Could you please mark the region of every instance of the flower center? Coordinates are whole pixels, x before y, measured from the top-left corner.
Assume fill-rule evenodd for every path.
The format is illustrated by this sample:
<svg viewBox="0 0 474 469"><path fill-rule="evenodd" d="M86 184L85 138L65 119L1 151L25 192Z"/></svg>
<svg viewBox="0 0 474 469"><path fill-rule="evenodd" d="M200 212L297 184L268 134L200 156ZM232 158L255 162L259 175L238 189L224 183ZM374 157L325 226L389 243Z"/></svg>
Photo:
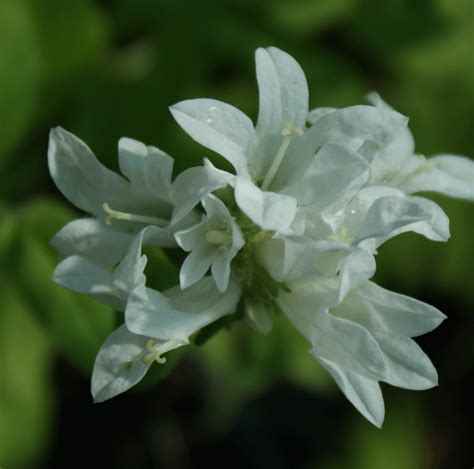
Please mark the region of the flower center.
<svg viewBox="0 0 474 469"><path fill-rule="evenodd" d="M162 357L163 354L168 352L180 346L185 345L189 342L185 341L170 340L156 347L156 341L153 339L148 339L146 343L146 347L149 352L143 359L144 364L148 364L154 361L158 362L160 364L166 363L166 357Z"/></svg>
<svg viewBox="0 0 474 469"><path fill-rule="evenodd" d="M281 145L267 173L261 186L262 190L266 190L269 186L274 177L278 170L283 160L287 150L292 138L296 134L302 137L303 133L302 130L293 126L292 122L288 122L281 132L281 135L284 137Z"/></svg>
<svg viewBox="0 0 474 469"><path fill-rule="evenodd" d="M221 245L227 245L232 243L232 236L227 231L219 230L211 230L207 232L205 236L207 241L212 244Z"/></svg>
<svg viewBox="0 0 474 469"><path fill-rule="evenodd" d="M102 206L104 211L107 215L105 219L105 224L110 225L113 219L129 221L143 223L151 225L165 226L169 223L165 220L157 217L138 215L123 212L114 210L105 202Z"/></svg>

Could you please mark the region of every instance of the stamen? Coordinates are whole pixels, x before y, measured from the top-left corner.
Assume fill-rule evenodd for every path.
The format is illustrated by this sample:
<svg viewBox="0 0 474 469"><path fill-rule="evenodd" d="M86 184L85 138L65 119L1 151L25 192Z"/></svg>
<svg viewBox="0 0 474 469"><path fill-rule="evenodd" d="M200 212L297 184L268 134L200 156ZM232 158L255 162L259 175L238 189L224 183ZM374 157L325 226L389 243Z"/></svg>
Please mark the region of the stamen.
<svg viewBox="0 0 474 469"><path fill-rule="evenodd" d="M211 230L207 232L206 233L206 239L209 243L219 245L227 245L231 243L232 242L232 238L230 234L225 231L215 230Z"/></svg>
<svg viewBox="0 0 474 469"><path fill-rule="evenodd" d="M163 219L157 217L138 215L123 212L114 210L105 202L102 206L104 211L107 215L105 219L105 224L110 225L113 219L130 221L148 224L162 226L167 226L167 221Z"/></svg>
<svg viewBox="0 0 474 469"><path fill-rule="evenodd" d="M302 136L303 132L301 129L294 127L292 123L288 122L281 132L281 134L284 138L282 143L267 173L261 186L262 190L266 190L270 184L279 168L287 150L289 145L292 138L295 134Z"/></svg>
<svg viewBox="0 0 474 469"><path fill-rule="evenodd" d="M166 357L162 357L163 354L168 352L180 346L185 345L190 342L186 341L170 340L156 347L156 341L153 339L148 339L146 343L146 347L149 352L143 359L144 364L148 364L154 361L158 362L160 364L166 364Z"/></svg>

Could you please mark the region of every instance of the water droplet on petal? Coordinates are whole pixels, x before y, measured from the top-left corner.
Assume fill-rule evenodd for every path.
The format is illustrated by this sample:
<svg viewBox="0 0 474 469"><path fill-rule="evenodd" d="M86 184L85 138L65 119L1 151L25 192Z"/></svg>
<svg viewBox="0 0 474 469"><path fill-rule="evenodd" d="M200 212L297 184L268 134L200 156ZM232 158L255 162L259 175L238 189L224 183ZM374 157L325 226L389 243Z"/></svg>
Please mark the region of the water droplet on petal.
<svg viewBox="0 0 474 469"><path fill-rule="evenodd" d="M351 214L355 214L357 212L353 209L351 210L350 211Z"/></svg>
<svg viewBox="0 0 474 469"><path fill-rule="evenodd" d="M210 118L209 118L205 121L209 124L213 123L212 122L212 119Z"/></svg>

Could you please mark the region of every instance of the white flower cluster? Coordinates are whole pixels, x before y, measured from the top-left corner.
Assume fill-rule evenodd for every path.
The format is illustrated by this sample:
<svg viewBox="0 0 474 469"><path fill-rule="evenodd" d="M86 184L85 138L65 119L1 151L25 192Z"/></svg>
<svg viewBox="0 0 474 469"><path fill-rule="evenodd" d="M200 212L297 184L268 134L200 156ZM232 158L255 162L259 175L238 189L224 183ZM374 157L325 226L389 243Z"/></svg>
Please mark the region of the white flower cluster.
<svg viewBox="0 0 474 469"><path fill-rule="evenodd" d="M209 99L186 100L170 107L175 120L194 140L224 157L235 168L233 174L219 169L205 159L203 166L187 169L172 182L172 158L156 148L123 137L119 142L119 166L125 178L105 168L81 140L60 128L52 129L48 155L51 175L60 191L77 207L93 216L69 222L51 241L62 259L54 272L54 280L67 288L92 296L124 313L124 324L110 335L97 355L92 378L92 394L99 403L135 386L154 362L163 363L165 353L189 343L190 336L224 316L241 310L246 321L261 333L270 333L274 312L281 311L311 344L310 353L333 377L352 404L373 424L381 426L385 408L378 381L409 389L427 389L437 384L437 373L429 359L412 339L437 327L446 317L432 306L382 288L370 281L376 270L375 255L380 244L401 233L412 231L442 242L449 238L449 219L440 207L426 198L410 195L419 191L433 191L474 201L474 162L464 157L444 154L426 159L414 152L414 142L405 117L392 109L375 93L369 97L371 104L337 109L320 107L309 112L307 83L303 71L292 57L275 47L255 51L260 103L257 124L232 105ZM147 286L144 271L147 259L142 253L142 245L181 249L186 252L176 287L161 293Z"/></svg>

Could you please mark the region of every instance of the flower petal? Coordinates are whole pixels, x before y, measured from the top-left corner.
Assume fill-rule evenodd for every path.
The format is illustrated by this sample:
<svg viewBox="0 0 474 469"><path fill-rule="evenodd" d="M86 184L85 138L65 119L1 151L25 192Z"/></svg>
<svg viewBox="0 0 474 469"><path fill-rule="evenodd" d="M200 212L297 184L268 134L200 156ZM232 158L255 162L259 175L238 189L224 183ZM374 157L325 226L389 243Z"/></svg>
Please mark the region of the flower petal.
<svg viewBox="0 0 474 469"><path fill-rule="evenodd" d="M382 306L363 294L365 290L387 293L391 294L372 283L368 282L363 286L350 293L343 303L331 311L335 315L355 322L368 329L382 349L386 370L386 376L383 380L390 384L407 389L427 389L437 385L437 372L429 359L415 342L408 337L414 332L405 323L407 316L403 310L396 311L396 304L390 305L394 308L388 317L391 322L387 322L384 317L387 310L386 305ZM442 314L427 305L420 304L435 311L434 315L428 308L428 315L418 314L410 314L407 319L415 323L415 327L425 327L428 323L428 330L441 321ZM394 326L393 321L398 321ZM406 298L407 300L416 301Z"/></svg>
<svg viewBox="0 0 474 469"><path fill-rule="evenodd" d="M99 265L105 267L109 267L119 261L125 254L134 238L133 234L119 228L116 224L109 226L99 220L91 218L86 218L72 221L66 225L51 239L50 243L62 258L74 255L80 255L85 257Z"/></svg>
<svg viewBox="0 0 474 469"><path fill-rule="evenodd" d="M324 358L318 357L317 361L321 363L332 376L346 397L364 417L377 427L381 428L384 418L385 411L382 393L379 385L377 381L368 379L355 373L343 369L334 362Z"/></svg>
<svg viewBox="0 0 474 469"><path fill-rule="evenodd" d="M167 296L141 285L134 290L130 296L127 306L125 315L128 328L135 333L142 333L161 340L187 340L190 335L223 316L233 313L240 298L241 290L240 285L234 281L230 282L225 294L220 293L211 277L206 277L185 290L175 288L168 292Z"/></svg>
<svg viewBox="0 0 474 469"><path fill-rule="evenodd" d="M112 274L103 268L98 266L92 262L80 256L74 255L67 258L60 262L53 273L52 280L59 284L76 292L94 294L109 294L115 291Z"/></svg>
<svg viewBox="0 0 474 469"><path fill-rule="evenodd" d="M133 204L146 211L162 217L167 217L172 208L170 197L170 193L173 164L173 159L168 155L157 148L150 146L146 146L141 142L127 138L121 138L119 141L119 163L121 171L130 181L131 198L133 198Z"/></svg>
<svg viewBox="0 0 474 469"><path fill-rule="evenodd" d="M292 294L281 292L277 302L282 310L294 325L312 344L311 354L317 357L321 357L333 361L346 370L350 370L367 378L380 380L384 378L386 374L382 351L376 341L368 331L360 325L346 319L334 316L328 312L328 304L332 299L330 292L321 294L315 289L304 294L298 291L298 284L291 283Z"/></svg>
<svg viewBox="0 0 474 469"><path fill-rule="evenodd" d="M474 200L474 161L466 157L454 155L440 155L429 158L426 162L431 169L417 174L402 186L402 189L408 193L423 191L429 191L438 192L450 196L470 200Z"/></svg>
<svg viewBox="0 0 474 469"><path fill-rule="evenodd" d="M109 335L99 351L96 358L92 375L91 392L96 403L102 402L128 390L142 379L148 370L152 362L151 361L145 362L143 359L147 353L146 346L147 337L130 333L124 324Z"/></svg>
<svg viewBox="0 0 474 469"><path fill-rule="evenodd" d="M366 161L356 154L337 144L328 143L313 157L313 161L305 170L304 174L294 180L283 192L294 197L298 200L299 205L311 205L314 210L322 210L331 205L336 204L340 206L352 198L361 187L366 183L370 176L369 168Z"/></svg>
<svg viewBox="0 0 474 469"><path fill-rule="evenodd" d="M181 289L185 289L196 283L203 278L209 269L216 255L215 251L209 245L205 240L201 240L201 243L194 248L184 261L180 269L179 277Z"/></svg>
<svg viewBox="0 0 474 469"><path fill-rule="evenodd" d="M384 381L392 385L407 389L420 390L429 389L438 385L438 378L437 371L428 357L416 343L411 338L397 336L385 331L379 330L373 334L383 350L387 371L387 375Z"/></svg>
<svg viewBox="0 0 474 469"><path fill-rule="evenodd" d="M170 111L177 122L195 141L220 154L232 164L239 175L247 175L247 156L250 146L254 143L255 133L252 121L244 114L236 108L226 103L210 99L193 99L180 102L170 107Z"/></svg>
<svg viewBox="0 0 474 469"><path fill-rule="evenodd" d="M102 214L102 203L107 202L112 206L120 205L129 188L128 182L117 174L109 170L98 161L86 144L72 134L59 127L51 130L48 151L48 160L50 173L58 188L69 201L84 211L95 214Z"/></svg>
<svg viewBox="0 0 474 469"><path fill-rule="evenodd" d="M439 326L446 316L433 306L410 297L386 290L372 282L367 282L351 293L353 305L350 314L354 315L354 304L355 300L362 301L361 310L378 318L387 329L393 333L402 336L415 337L427 333Z"/></svg>
<svg viewBox="0 0 474 469"><path fill-rule="evenodd" d="M406 212L404 216L400 215L400 220L393 220L391 227L389 222L386 226L386 233L384 236L381 231L377 237L377 245L380 245L388 239L405 232L412 231L434 241L445 241L450 238L449 219L441 207L435 203L427 199L420 197L409 196L404 204L400 206L401 210ZM387 216L387 222L392 217ZM380 201L382 207L385 202ZM416 220L417 216L421 219Z"/></svg>
<svg viewBox="0 0 474 469"><path fill-rule="evenodd" d="M294 198L283 194L279 194L271 192L264 192L251 182L242 178L237 178L235 185L235 198L238 206L253 222L265 230L279 232L283 233L288 231L296 215L297 202Z"/></svg>
<svg viewBox="0 0 474 469"><path fill-rule="evenodd" d="M228 185L233 176L223 171L218 170L208 163L204 166L190 168L181 173L174 182L172 187L171 194L175 207L172 218L172 223L175 224L191 211L205 196L216 190L224 187Z"/></svg>
<svg viewBox="0 0 474 469"><path fill-rule="evenodd" d="M230 268L230 263L232 259L227 258L229 257L224 257L224 255L217 255L212 263L211 270L212 276L215 282L218 289L222 293L226 291L228 284L230 276L231 269Z"/></svg>
<svg viewBox="0 0 474 469"><path fill-rule="evenodd" d="M347 253L341 260L339 300L341 302L346 296L352 290L368 280L375 274L376 268L376 263L373 254L362 248L357 248Z"/></svg>
<svg viewBox="0 0 474 469"><path fill-rule="evenodd" d="M270 47L266 49L260 48L256 50L256 65L260 99L259 114L257 124L257 132L260 137L270 134L279 135L285 125L290 121L295 127L304 128L306 116L308 112L308 88L304 73L300 66L290 55L275 47Z"/></svg>
<svg viewBox="0 0 474 469"><path fill-rule="evenodd" d="M376 144L380 149L387 145L401 133L408 123L408 118L394 111L378 108L371 106L358 105L344 108L328 114L321 118L309 129L305 133L306 138L310 138L312 142L314 150L320 148L324 145L329 142L337 143L344 146L353 151L357 151L366 141L370 141Z"/></svg>
<svg viewBox="0 0 474 469"><path fill-rule="evenodd" d="M362 223L357 237L359 242L371 238L379 238L377 245L399 234L410 231L414 231L427 237L433 240L446 240L449 236L449 220L438 205L426 199L415 197L400 197L389 196L387 197L382 197L375 201L368 211Z"/></svg>

